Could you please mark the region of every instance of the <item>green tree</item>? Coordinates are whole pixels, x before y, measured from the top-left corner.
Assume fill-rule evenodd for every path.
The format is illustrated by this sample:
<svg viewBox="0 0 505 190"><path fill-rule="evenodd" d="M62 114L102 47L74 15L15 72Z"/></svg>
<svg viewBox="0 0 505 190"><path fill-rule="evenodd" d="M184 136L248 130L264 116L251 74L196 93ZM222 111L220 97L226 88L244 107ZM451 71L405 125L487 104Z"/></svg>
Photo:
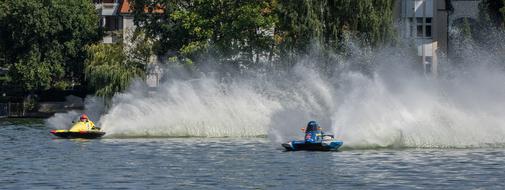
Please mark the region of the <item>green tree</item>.
<svg viewBox="0 0 505 190"><path fill-rule="evenodd" d="M462 37L465 39L472 39L472 32L471 28L472 29L470 24L468 18L463 18L463 23L461 25L461 29Z"/></svg>
<svg viewBox="0 0 505 190"><path fill-rule="evenodd" d="M311 44L315 42L324 46L324 49L339 52L343 51L342 47L346 45L346 38L350 35L360 39L361 45L371 46L375 47L389 42L394 39L395 33L393 26L393 16L394 0L323 0L319 1L303 0L294 2L286 0L280 0L278 5L279 23L278 29L281 49L285 55L300 54L305 54L312 48Z"/></svg>
<svg viewBox="0 0 505 190"><path fill-rule="evenodd" d="M26 91L44 90L55 87L64 89L69 87L72 83L77 85L83 78L83 64L86 54L84 47L88 44L99 40L99 20L94 7L88 0L0 0L0 7L0 46L4 56L4 66L8 66L13 83Z"/></svg>
<svg viewBox="0 0 505 190"><path fill-rule="evenodd" d="M493 23L495 26L504 28L505 26L505 0L482 0L479 5L480 11L481 22L484 24L491 23Z"/></svg>
<svg viewBox="0 0 505 190"><path fill-rule="evenodd" d="M223 1L201 0L182 1L164 0L133 0L135 22L143 27L151 38L158 39L156 46L159 53L185 58L196 59L203 55L210 55L223 61L247 63L257 63L260 56L267 56L272 53L271 49L274 43L274 39L272 34L276 21L276 17L273 11L276 1L256 0L231 0Z"/></svg>
<svg viewBox="0 0 505 190"><path fill-rule="evenodd" d="M187 1L177 0L133 0L134 14L137 25L142 26L151 38L157 39L156 46L161 54L198 60L199 56L210 55L222 62L248 64L260 62L263 57L272 62L273 57L287 58L288 62L292 58L309 53L313 49L312 44L322 44L321 53L327 55L345 51L349 38L358 38L361 45L374 47L394 41L395 32L393 26L393 16L394 0L323 0L319 1L307 0L292 1L282 0L194 0Z"/></svg>
<svg viewBox="0 0 505 190"><path fill-rule="evenodd" d="M4 30L0 27L0 67L2 67L6 66L6 59L5 61L6 55L6 49L4 39L5 37ZM5 0L0 0L0 26L2 26L4 25L5 19L6 13Z"/></svg>
<svg viewBox="0 0 505 190"><path fill-rule="evenodd" d="M108 44L94 44L87 47L88 55L85 64L85 74L89 89L97 95L102 97L111 98L115 93L120 92L126 89L134 79L138 78L145 79L146 67L149 62L150 55L152 54L152 43L145 37L143 33L138 32L131 38L133 41L126 45L122 43Z"/></svg>

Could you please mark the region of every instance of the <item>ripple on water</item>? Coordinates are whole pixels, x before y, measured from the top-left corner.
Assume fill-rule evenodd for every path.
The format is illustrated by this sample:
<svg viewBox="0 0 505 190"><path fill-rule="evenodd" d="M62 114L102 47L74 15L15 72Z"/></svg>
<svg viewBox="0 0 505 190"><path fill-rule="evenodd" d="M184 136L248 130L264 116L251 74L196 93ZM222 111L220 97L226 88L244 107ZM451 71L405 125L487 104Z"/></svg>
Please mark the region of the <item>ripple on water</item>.
<svg viewBox="0 0 505 190"><path fill-rule="evenodd" d="M55 139L48 133L49 128L37 125L2 125L0 129L0 187L8 189L23 189L60 188L83 189L97 188L116 189L165 189L169 188L184 189L303 189L307 188L326 189L344 188L359 189L377 188L388 189L395 188L399 189L414 188L440 189L497 188L504 186L505 171L500 167L505 165L505 150L497 148L461 149L395 149L345 150L337 152L284 152L278 144L262 138L148 138L123 139L77 140Z"/></svg>

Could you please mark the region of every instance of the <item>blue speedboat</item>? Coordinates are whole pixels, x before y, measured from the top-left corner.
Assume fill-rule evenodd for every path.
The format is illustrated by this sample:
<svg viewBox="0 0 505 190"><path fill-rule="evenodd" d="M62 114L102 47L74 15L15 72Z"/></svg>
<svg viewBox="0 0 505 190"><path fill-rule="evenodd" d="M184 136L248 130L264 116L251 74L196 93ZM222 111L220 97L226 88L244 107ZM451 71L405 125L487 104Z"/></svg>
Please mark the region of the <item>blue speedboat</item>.
<svg viewBox="0 0 505 190"><path fill-rule="evenodd" d="M318 124L314 121L310 121L304 131L305 133L305 140L296 140L281 144L286 150L291 151L303 150L318 151L327 151L338 150L338 148L342 146L343 142L335 139L333 135L324 134Z"/></svg>

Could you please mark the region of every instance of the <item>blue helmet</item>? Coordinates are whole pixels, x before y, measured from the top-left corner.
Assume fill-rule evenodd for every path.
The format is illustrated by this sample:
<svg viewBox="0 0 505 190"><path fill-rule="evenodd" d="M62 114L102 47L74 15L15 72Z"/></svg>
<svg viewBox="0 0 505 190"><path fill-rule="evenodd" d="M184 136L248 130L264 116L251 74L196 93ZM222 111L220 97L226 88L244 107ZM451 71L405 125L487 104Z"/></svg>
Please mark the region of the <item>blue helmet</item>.
<svg viewBox="0 0 505 190"><path fill-rule="evenodd" d="M316 131L318 130L318 126L319 126L317 122L315 121L310 121L307 125L306 133L307 132L312 131Z"/></svg>

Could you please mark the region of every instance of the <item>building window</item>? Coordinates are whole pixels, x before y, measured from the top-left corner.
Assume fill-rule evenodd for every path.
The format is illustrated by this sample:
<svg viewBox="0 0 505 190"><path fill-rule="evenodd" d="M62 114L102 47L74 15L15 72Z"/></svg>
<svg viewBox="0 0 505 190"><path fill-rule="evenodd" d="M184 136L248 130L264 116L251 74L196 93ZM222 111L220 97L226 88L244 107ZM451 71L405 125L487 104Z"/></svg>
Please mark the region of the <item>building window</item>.
<svg viewBox="0 0 505 190"><path fill-rule="evenodd" d="M415 23L413 23L414 19L412 18L408 18L409 22L409 28L410 32L409 32L411 36L415 36L421 38L431 38L432 36L432 18L422 17L419 17L415 18ZM415 25L415 30L413 28Z"/></svg>
<svg viewBox="0 0 505 190"><path fill-rule="evenodd" d="M424 37L423 26L423 18L416 18L416 36L419 37Z"/></svg>
<svg viewBox="0 0 505 190"><path fill-rule="evenodd" d="M115 16L105 16L103 26L105 31L114 31L119 30L119 18Z"/></svg>
<svg viewBox="0 0 505 190"><path fill-rule="evenodd" d="M432 37L432 29L431 25L426 25L425 31L426 29L426 35L424 36L428 37Z"/></svg>
<svg viewBox="0 0 505 190"><path fill-rule="evenodd" d="M423 28L422 23L417 23L417 37L423 37Z"/></svg>
<svg viewBox="0 0 505 190"><path fill-rule="evenodd" d="M425 37L432 37L432 18L425 18Z"/></svg>
<svg viewBox="0 0 505 190"><path fill-rule="evenodd" d="M432 22L432 18L425 18L427 25L428 23L431 24Z"/></svg>

